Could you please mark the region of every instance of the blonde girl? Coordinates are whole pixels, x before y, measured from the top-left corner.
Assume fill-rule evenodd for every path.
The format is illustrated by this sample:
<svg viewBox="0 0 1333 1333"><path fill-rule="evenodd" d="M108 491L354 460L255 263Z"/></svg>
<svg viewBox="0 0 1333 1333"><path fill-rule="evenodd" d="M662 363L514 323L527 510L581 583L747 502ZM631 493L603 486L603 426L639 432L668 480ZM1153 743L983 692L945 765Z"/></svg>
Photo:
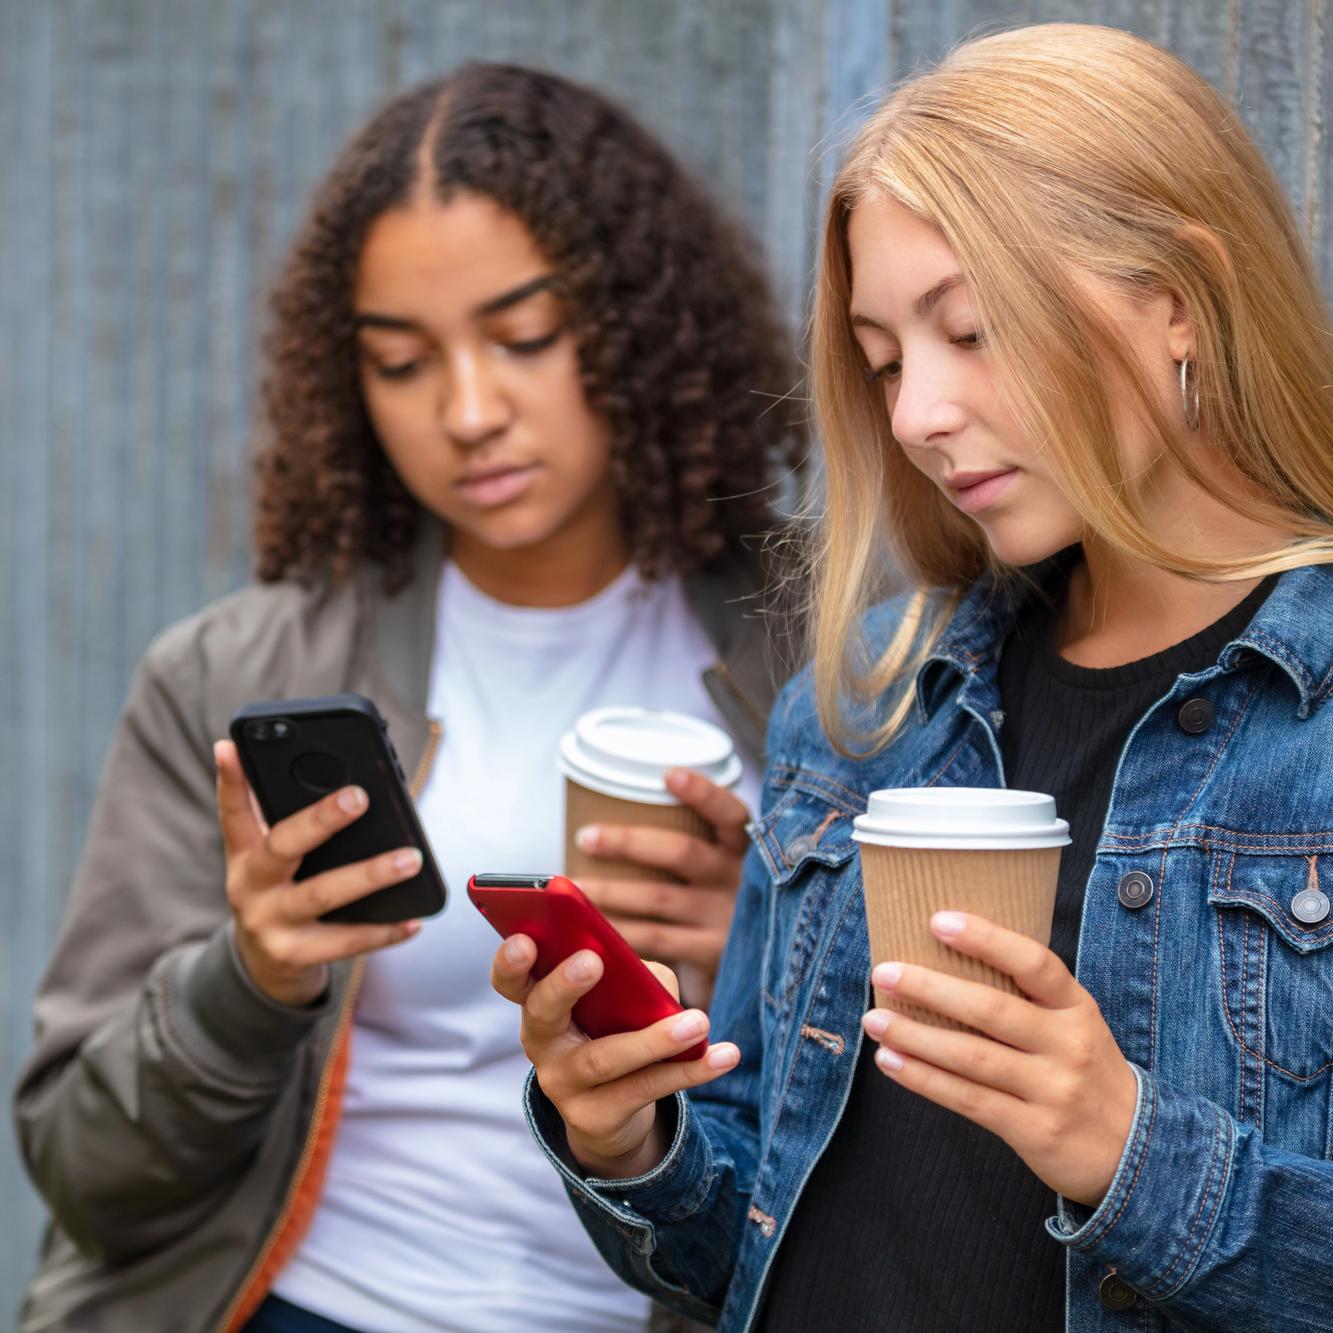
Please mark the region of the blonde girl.
<svg viewBox="0 0 1333 1333"><path fill-rule="evenodd" d="M1232 111L1200 77L1152 43L1101 27L1052 24L976 40L893 93L861 132L829 201L814 329L814 377L828 470L812 669L789 687L773 715L763 807L716 996L708 1054L692 1064L661 1063L706 1030L703 1014L591 1043L570 1027L569 1007L599 973L589 955L531 986L532 943L516 936L496 955L495 985L522 1006L532 1120L600 1246L626 1278L725 1329L1328 1329L1333 1243L1333 709L1333 345L1316 278L1280 189ZM961 912L931 918L939 940L1012 976L1018 996L869 953L851 821L874 789L921 785L1028 788L1051 792L1070 823L1050 948ZM940 1029L869 1005L874 985L966 1026ZM910 587L868 611L889 556Z"/></svg>

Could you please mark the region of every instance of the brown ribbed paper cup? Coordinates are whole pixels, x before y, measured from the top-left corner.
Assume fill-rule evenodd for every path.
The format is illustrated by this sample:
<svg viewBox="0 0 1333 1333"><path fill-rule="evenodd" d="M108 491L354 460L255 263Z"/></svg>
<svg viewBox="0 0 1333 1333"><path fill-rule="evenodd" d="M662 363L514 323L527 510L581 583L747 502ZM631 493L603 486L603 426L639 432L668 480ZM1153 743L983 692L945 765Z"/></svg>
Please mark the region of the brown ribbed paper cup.
<svg viewBox="0 0 1333 1333"><path fill-rule="evenodd" d="M930 917L938 910L955 910L983 916L1004 927L1049 944L1061 850L1069 842L1067 822L1056 818L1053 798L1042 794L999 789L927 788L873 792L867 812L856 820L854 836L859 843L872 965L899 960L1019 993L1010 977L941 943L930 931ZM963 1025L875 990L876 1004L933 1026L964 1030Z"/></svg>
<svg viewBox="0 0 1333 1333"><path fill-rule="evenodd" d="M697 770L723 787L734 787L741 775L741 764L728 733L709 722L678 713L633 707L615 707L595 710L583 715L561 741L558 764L565 777L565 873L577 882L584 877L641 881L662 880L665 872L635 863L584 854L575 844L576 831L588 824L636 825L684 832L711 841L715 837L712 825L690 807L679 804L666 788L665 774L675 767Z"/></svg>
<svg viewBox="0 0 1333 1333"><path fill-rule="evenodd" d="M576 844L574 838L578 829L591 824L634 825L685 832L710 842L714 839L714 827L692 808L676 804L662 805L631 801L590 789L565 777L565 874L577 882L583 877L643 881L671 878L668 874L635 862L616 860L585 854Z"/></svg>

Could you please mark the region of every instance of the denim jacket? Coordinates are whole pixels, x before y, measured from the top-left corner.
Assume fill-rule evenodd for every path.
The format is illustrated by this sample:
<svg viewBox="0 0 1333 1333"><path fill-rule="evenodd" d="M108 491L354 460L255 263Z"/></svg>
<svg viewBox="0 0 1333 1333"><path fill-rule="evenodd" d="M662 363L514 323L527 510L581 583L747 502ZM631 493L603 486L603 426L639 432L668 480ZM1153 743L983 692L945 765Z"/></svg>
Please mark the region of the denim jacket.
<svg viewBox="0 0 1333 1333"><path fill-rule="evenodd" d="M1333 868L1333 709L1323 707L1333 686L1333 566L1286 572L1250 623L1206 670L1184 676L1138 720L1124 745L1086 893L1076 967L1137 1075L1138 1099L1130 1133L1109 1192L1094 1210L1064 1200L1046 1228L1067 1249L1066 1326L1076 1332L1186 1328L1224 1331L1333 1329ZM569 1158L559 1117L531 1078L526 1092L530 1119L600 1250L625 1280L730 1333L750 1328L790 1218L849 1097L869 992L869 956L858 858L850 824L873 789L913 785L1003 786L997 656L1017 608L985 579L968 593L917 677L914 718L884 752L857 762L837 754L819 728L808 670L785 689L771 721L764 799L714 1000L712 1039L737 1042L742 1063L714 1083L665 1103L670 1150L653 1172L627 1181L584 1180ZM866 620L872 642L885 643L902 610L888 602ZM846 1224L871 1227L882 1200Z"/></svg>

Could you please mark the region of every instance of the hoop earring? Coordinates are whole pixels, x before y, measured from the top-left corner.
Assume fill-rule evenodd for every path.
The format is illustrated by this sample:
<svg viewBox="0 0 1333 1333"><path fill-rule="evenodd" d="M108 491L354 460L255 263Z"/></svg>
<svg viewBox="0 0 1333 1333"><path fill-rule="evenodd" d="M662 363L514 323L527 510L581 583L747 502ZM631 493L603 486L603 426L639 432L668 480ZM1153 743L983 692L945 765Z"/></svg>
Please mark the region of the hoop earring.
<svg viewBox="0 0 1333 1333"><path fill-rule="evenodd" d="M1197 370L1192 384L1188 383L1189 358L1185 357L1180 361L1180 386L1185 424L1190 431L1198 431L1200 424L1200 401Z"/></svg>

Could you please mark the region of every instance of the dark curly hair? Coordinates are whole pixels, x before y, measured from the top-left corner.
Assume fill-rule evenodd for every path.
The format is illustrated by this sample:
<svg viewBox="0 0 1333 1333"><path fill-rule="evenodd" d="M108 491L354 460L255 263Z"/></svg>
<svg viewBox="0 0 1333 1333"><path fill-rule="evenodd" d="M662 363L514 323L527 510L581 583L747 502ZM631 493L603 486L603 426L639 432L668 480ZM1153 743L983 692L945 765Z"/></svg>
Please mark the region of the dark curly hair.
<svg viewBox="0 0 1333 1333"><path fill-rule="evenodd" d="M362 558L380 563L389 589L403 586L420 510L391 467L374 434L359 388L352 296L355 272L367 228L380 215L428 190L443 203L460 189L485 194L521 218L558 274L589 404L612 426L612 465L633 560L647 578L690 573L724 557L732 541L772 527L772 482L795 465L805 437L804 424L783 407L799 376L752 242L722 214L659 142L616 105L592 90L545 72L498 64L474 64L394 98L351 140L322 187L273 295L263 400L270 436L258 459L257 577L270 581L292 572L328 572L341 579Z"/></svg>

